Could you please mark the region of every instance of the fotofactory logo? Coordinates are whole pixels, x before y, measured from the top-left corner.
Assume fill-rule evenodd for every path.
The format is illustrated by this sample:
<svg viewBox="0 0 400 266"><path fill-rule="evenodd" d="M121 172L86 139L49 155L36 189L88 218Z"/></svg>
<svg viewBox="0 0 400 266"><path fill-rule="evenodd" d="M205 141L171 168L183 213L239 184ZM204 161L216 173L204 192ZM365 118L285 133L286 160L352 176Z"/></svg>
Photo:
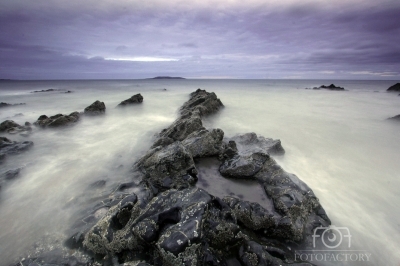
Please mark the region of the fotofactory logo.
<svg viewBox="0 0 400 266"><path fill-rule="evenodd" d="M313 240L313 249L301 250L296 250L295 255L295 260L298 261L321 262L362 262L362 261L366 262L370 261L371 254L365 250L351 250L351 244L352 236L348 227L335 227L337 226L323 227L321 226L314 229L314 232L312 236Z"/></svg>

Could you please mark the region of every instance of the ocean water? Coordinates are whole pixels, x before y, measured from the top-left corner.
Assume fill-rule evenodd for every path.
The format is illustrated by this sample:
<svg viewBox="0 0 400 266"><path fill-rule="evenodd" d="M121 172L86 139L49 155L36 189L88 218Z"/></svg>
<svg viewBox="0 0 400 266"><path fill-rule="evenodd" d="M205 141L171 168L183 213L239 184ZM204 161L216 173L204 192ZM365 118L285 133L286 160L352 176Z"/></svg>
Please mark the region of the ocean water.
<svg viewBox="0 0 400 266"><path fill-rule="evenodd" d="M396 82L390 81L261 80L107 80L101 81L0 81L0 102L27 104L0 109L0 123L8 118L22 125L25 121L34 122L41 115L69 114L74 111L81 111L96 100L104 101L107 108L106 115L99 117L85 117L76 125L63 129L36 130L28 137L6 134L0 135L16 141L32 140L35 145L30 151L10 158L0 166L0 173L24 166L18 178L3 185L0 192L0 265L8 265L20 257L45 235L59 235L60 239L64 237L63 233L90 204L89 200L107 194L120 183L130 180L129 171L132 165L151 145L154 135L177 119L177 110L189 97L189 93L199 88L215 92L224 104L224 108L215 115L208 117L205 122L205 127L222 129L227 137L240 133L253 132L263 136L281 140L286 151L285 155L274 158L287 171L295 174L312 188L335 226L350 232L351 238L343 238L345 251L327 248L331 253L370 254L369 261L351 261L349 256L347 262L313 261L316 265L400 265L400 194L398 190L400 186L400 124L385 119L400 113L400 97L393 93L387 93L386 89ZM200 175L198 185L213 194L220 196L233 194L246 200L255 201L265 204L265 196L257 183L216 178L209 159L198 162ZM115 109L116 104L139 92L145 98L142 104L122 109ZM332 84L344 87L347 91L306 90L303 88ZM91 183L99 180L107 180L106 186L101 189L88 189ZM51 92L31 93L33 91L55 89ZM73 93L63 93L69 89Z"/></svg>

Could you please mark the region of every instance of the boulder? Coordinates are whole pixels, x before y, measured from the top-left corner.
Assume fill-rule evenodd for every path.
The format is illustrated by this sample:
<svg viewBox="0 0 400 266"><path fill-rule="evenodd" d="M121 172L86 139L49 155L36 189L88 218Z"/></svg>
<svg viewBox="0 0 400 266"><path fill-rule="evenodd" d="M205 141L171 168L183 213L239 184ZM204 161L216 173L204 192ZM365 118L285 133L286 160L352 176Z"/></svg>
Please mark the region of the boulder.
<svg viewBox="0 0 400 266"><path fill-rule="evenodd" d="M6 132L10 134L22 133L20 134L26 136L27 136L31 133L32 129L30 123L28 122L26 122L24 126L22 126L16 123L12 120L6 120L0 124L0 132Z"/></svg>
<svg viewBox="0 0 400 266"><path fill-rule="evenodd" d="M132 104L136 104L144 102L143 101L143 97L140 93L135 95L134 95L128 99L127 99L123 101L119 104L118 105L117 107L120 107Z"/></svg>
<svg viewBox="0 0 400 266"><path fill-rule="evenodd" d="M69 126L74 124L78 122L80 118L80 116L79 112L74 112L68 115L59 114L49 117L45 115L40 116L37 121L36 120L33 124L40 127L45 128L51 128Z"/></svg>
<svg viewBox="0 0 400 266"><path fill-rule="evenodd" d="M274 140L271 138L266 138L262 136L257 136L257 134L253 132L249 133L236 135L231 138L227 139L235 142L239 150L248 150L257 151L270 154L271 155L284 155L285 151L281 144L281 140Z"/></svg>
<svg viewBox="0 0 400 266"><path fill-rule="evenodd" d="M388 88L387 91L392 92L399 92L400 90L400 83L397 83L393 85Z"/></svg>
<svg viewBox="0 0 400 266"><path fill-rule="evenodd" d="M189 112L196 113L196 111L202 116L212 114L219 110L223 105L221 101L217 97L215 93L210 93L205 90L198 89L194 92L190 94L190 99L186 102L182 106L180 111L181 115L185 114Z"/></svg>
<svg viewBox="0 0 400 266"><path fill-rule="evenodd" d="M106 107L104 103L105 102L101 102L97 100L89 106L84 109L84 114L87 115L95 116L96 115L104 114L106 110Z"/></svg>

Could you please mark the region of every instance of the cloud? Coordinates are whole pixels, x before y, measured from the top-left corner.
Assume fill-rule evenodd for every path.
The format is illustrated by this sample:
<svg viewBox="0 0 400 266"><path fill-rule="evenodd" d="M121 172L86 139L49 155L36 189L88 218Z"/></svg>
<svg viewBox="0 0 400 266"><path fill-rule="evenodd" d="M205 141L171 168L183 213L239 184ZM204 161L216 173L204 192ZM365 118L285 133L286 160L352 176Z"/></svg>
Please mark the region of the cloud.
<svg viewBox="0 0 400 266"><path fill-rule="evenodd" d="M87 74L90 78L117 77L145 77L170 73L174 75L199 76L224 76L246 78L282 77L295 76L313 78L328 76L341 78L354 76L351 72L396 73L400 67L400 52L398 47L400 2L388 0L377 3L371 0L331 1L326 0L288 1L269 1L253 0L244 2L235 0L223 1L210 0L189 2L180 0L164 1L160 0L141 2L135 0L71 1L39 0L35 1L19 0L3 0L0 12L0 55L0 77L43 78L66 76L83 78Z"/></svg>

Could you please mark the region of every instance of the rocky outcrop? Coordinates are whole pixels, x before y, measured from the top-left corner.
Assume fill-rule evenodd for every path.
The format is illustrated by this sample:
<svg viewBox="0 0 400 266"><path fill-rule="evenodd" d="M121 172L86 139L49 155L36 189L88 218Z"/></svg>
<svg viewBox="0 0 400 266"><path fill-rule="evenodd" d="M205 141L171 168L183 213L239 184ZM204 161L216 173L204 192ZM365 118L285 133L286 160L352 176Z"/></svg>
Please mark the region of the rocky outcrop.
<svg viewBox="0 0 400 266"><path fill-rule="evenodd" d="M391 86L386 90L389 92L400 92L400 83L397 83Z"/></svg>
<svg viewBox="0 0 400 266"><path fill-rule="evenodd" d="M6 132L11 134L22 133L20 134L26 136L30 134L32 130L31 126L29 122L26 122L24 126L22 126L16 123L12 120L4 120L0 125L0 132Z"/></svg>
<svg viewBox="0 0 400 266"><path fill-rule="evenodd" d="M270 155L282 155L284 151L280 141L258 136L253 132L224 139L224 132L220 129L204 129L202 122L203 117L214 113L223 106L214 93L197 90L181 108L179 118L169 127L159 134L151 149L134 164L133 175L142 182L121 184L116 191L123 192L133 187L142 192L124 194L118 203L106 209L106 214L99 220L91 219L93 225L73 235L70 242L92 254L102 263L114 261L128 265L140 263L144 265L295 265L308 265L294 260L294 248L312 243L312 231L319 226L328 226L330 221L311 189L295 175L285 172ZM196 187L197 173L194 158L216 157L221 160L220 173L226 177L257 179L269 198L263 208L259 203L245 201L233 196L220 198Z"/></svg>
<svg viewBox="0 0 400 266"><path fill-rule="evenodd" d="M121 107L129 105L134 104L142 103L143 101L143 97L140 93L135 95L134 95L128 99L127 99L123 101L119 104L118 105L117 107Z"/></svg>
<svg viewBox="0 0 400 266"><path fill-rule="evenodd" d="M0 137L0 163L4 161L8 155L13 155L21 153L28 150L29 149L33 146L33 142L31 141L18 142L9 140L9 139L4 137Z"/></svg>
<svg viewBox="0 0 400 266"><path fill-rule="evenodd" d="M80 118L80 116L79 112L74 112L68 115L59 114L52 116L48 117L45 115L40 116L37 121L36 120L33 124L40 127L45 128L52 128L68 126L72 125L78 122Z"/></svg>
<svg viewBox="0 0 400 266"><path fill-rule="evenodd" d="M15 106L21 105L25 105L25 103L10 104L9 103L1 102L0 103L0 108Z"/></svg>
<svg viewBox="0 0 400 266"><path fill-rule="evenodd" d="M89 106L84 109L84 114L87 115L94 116L104 114L106 110L106 106L105 106L104 102L101 102L97 100Z"/></svg>
<svg viewBox="0 0 400 266"><path fill-rule="evenodd" d="M54 89L47 89L47 90L33 91L30 93L38 93L45 92L49 92L58 91Z"/></svg>

